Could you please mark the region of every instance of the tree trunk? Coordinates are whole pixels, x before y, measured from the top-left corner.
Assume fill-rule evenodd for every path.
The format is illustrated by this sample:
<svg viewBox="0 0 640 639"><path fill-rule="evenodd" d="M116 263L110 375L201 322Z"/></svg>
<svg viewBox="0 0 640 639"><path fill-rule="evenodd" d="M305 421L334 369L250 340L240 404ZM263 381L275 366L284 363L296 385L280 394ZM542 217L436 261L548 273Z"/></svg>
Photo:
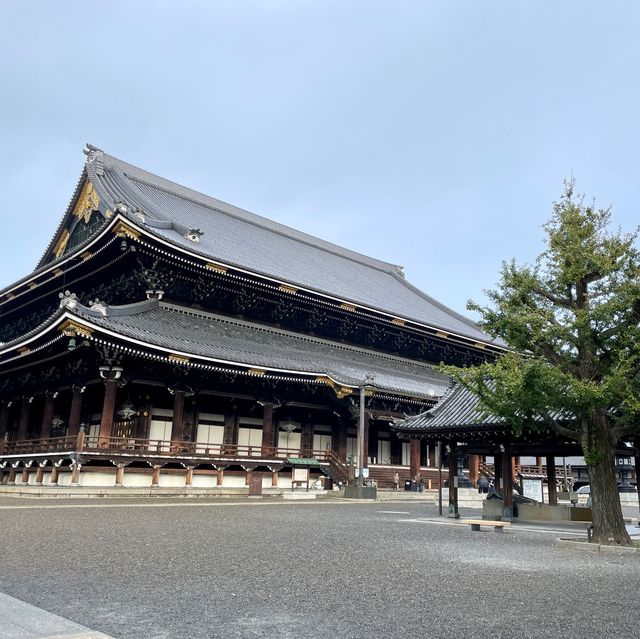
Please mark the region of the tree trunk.
<svg viewBox="0 0 640 639"><path fill-rule="evenodd" d="M592 539L593 543L630 545L631 541L624 524L622 509L617 487L617 480L615 472L615 445L610 441L608 420L606 416L593 416L583 427L582 446L590 482L590 492L592 507L593 535Z"/></svg>

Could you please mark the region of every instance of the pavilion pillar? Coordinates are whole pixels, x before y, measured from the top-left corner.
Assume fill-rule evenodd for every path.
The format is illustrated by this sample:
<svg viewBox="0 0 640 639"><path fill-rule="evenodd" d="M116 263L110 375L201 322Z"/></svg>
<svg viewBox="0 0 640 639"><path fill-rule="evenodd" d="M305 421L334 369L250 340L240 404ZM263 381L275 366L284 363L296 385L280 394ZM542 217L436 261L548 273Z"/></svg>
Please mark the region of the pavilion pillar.
<svg viewBox="0 0 640 639"><path fill-rule="evenodd" d="M21 482L24 484L29 484L30 468L29 466L24 466L23 469L22 473Z"/></svg>
<svg viewBox="0 0 640 639"><path fill-rule="evenodd" d="M504 486L503 491L503 519L510 522L513 518L513 466L511 452L508 448L506 448L502 460L502 477Z"/></svg>
<svg viewBox="0 0 640 639"><path fill-rule="evenodd" d="M50 486L58 486L59 467L54 464L52 467L51 471L50 482Z"/></svg>
<svg viewBox="0 0 640 639"><path fill-rule="evenodd" d="M367 413L365 413L365 417L363 441L363 448L362 446L363 454L362 467L367 468L369 464L369 447L370 431L371 421Z"/></svg>
<svg viewBox="0 0 640 639"><path fill-rule="evenodd" d="M187 466L186 469L185 482L185 486L191 486L193 482L193 477L194 467L192 466Z"/></svg>
<svg viewBox="0 0 640 639"><path fill-rule="evenodd" d="M14 485L16 484L16 480L17 472L16 468L12 465L9 471L8 480L8 485Z"/></svg>
<svg viewBox="0 0 640 639"><path fill-rule="evenodd" d="M431 443L428 447L428 465L431 467L436 467L437 463L436 458L436 452L437 448L435 444Z"/></svg>
<svg viewBox="0 0 640 639"><path fill-rule="evenodd" d="M499 453L494 454L494 485L497 492L502 493L503 488L502 483L502 463L503 457L502 453L498 452Z"/></svg>
<svg viewBox="0 0 640 639"><path fill-rule="evenodd" d="M248 469L246 470L245 479L245 485L250 487L252 474L252 469Z"/></svg>
<svg viewBox="0 0 640 639"><path fill-rule="evenodd" d="M455 519L459 518L458 497L458 450L457 443L451 443L448 459L448 482L449 504L449 512L448 516Z"/></svg>
<svg viewBox="0 0 640 639"><path fill-rule="evenodd" d="M47 439L51 437L51 433L52 423L55 406L55 398L58 393L46 393L41 425L40 435L40 439Z"/></svg>
<svg viewBox="0 0 640 639"><path fill-rule="evenodd" d="M173 414L172 419L171 445L174 449L179 446L183 439L183 426L184 414L185 392L184 390L174 390Z"/></svg>
<svg viewBox="0 0 640 639"><path fill-rule="evenodd" d="M112 433L118 385L118 379L113 376L109 376L105 381L105 390L101 418L99 434L99 442L100 446L108 446Z"/></svg>
<svg viewBox="0 0 640 639"><path fill-rule="evenodd" d="M148 439L149 434L152 408L147 402L137 415L134 431L134 435L135 439Z"/></svg>
<svg viewBox="0 0 640 639"><path fill-rule="evenodd" d="M272 487L277 487L278 485L278 473L277 471L273 471L272 474L272 479L271 483Z"/></svg>
<svg viewBox="0 0 640 639"><path fill-rule="evenodd" d="M469 466L469 480L473 487L477 487L479 476L479 456L474 454L468 454Z"/></svg>
<svg viewBox="0 0 640 639"><path fill-rule="evenodd" d="M420 447L421 442L419 438L415 437L410 437L410 478L415 481L420 473Z"/></svg>
<svg viewBox="0 0 640 639"><path fill-rule="evenodd" d="M23 397L21 407L18 426L16 441L23 441L27 439L31 406L33 398L31 397Z"/></svg>
<svg viewBox="0 0 640 639"><path fill-rule="evenodd" d="M274 438L273 420L274 404L271 402L263 402L263 418L262 441L262 456L265 457L273 456Z"/></svg>
<svg viewBox="0 0 640 639"><path fill-rule="evenodd" d="M72 390L71 403L69 413L67 437L76 437L80 429L82 408L82 395L85 387L73 386Z"/></svg>
<svg viewBox="0 0 640 639"><path fill-rule="evenodd" d="M223 485L224 475L224 470L223 468L219 468L217 472L217 479L216 484L217 486L221 486Z"/></svg>
<svg viewBox="0 0 640 639"><path fill-rule="evenodd" d="M555 458L554 456L546 456L546 465L548 489L549 505L557 505L556 475Z"/></svg>
<svg viewBox="0 0 640 639"><path fill-rule="evenodd" d="M9 417L11 402L2 401L0 405L0 442L5 440L8 429Z"/></svg>

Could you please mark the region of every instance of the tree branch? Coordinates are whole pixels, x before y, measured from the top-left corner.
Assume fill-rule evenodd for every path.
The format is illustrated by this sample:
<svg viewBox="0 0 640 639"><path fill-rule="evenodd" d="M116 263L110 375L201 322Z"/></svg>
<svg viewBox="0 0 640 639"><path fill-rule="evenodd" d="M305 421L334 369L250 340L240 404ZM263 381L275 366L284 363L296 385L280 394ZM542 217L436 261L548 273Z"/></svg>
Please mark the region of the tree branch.
<svg viewBox="0 0 640 639"><path fill-rule="evenodd" d="M531 289L533 292L537 294L551 302L560 306L564 308L572 308L573 304L573 301L570 297L566 298L558 297L538 287L532 286Z"/></svg>
<svg viewBox="0 0 640 639"><path fill-rule="evenodd" d="M628 424L630 425L614 427L610 431L610 437L614 445L616 443L625 437L632 434L640 432L640 424Z"/></svg>
<svg viewBox="0 0 640 639"><path fill-rule="evenodd" d="M580 434L576 431L569 428L563 426L546 411L542 416L548 425L557 433L574 441L578 441Z"/></svg>

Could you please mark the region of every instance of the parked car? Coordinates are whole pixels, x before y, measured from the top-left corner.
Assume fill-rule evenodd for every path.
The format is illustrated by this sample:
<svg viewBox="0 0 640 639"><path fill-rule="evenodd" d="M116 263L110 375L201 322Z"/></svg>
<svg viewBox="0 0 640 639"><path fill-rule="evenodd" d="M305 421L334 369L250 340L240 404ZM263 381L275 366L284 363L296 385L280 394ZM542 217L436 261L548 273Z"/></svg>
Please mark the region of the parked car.
<svg viewBox="0 0 640 639"><path fill-rule="evenodd" d="M590 494L590 485L586 485L582 486L575 491L578 494Z"/></svg>

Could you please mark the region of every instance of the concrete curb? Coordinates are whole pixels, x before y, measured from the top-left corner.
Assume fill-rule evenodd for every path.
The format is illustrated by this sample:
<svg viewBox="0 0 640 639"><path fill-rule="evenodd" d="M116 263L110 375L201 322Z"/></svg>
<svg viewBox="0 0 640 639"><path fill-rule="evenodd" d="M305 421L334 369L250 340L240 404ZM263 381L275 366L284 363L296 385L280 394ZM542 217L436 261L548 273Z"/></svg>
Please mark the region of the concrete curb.
<svg viewBox="0 0 640 639"><path fill-rule="evenodd" d="M634 555L640 558L640 547L623 547L589 543L585 541L576 541L559 538L555 541L557 547L580 551L591 554L627 555Z"/></svg>

